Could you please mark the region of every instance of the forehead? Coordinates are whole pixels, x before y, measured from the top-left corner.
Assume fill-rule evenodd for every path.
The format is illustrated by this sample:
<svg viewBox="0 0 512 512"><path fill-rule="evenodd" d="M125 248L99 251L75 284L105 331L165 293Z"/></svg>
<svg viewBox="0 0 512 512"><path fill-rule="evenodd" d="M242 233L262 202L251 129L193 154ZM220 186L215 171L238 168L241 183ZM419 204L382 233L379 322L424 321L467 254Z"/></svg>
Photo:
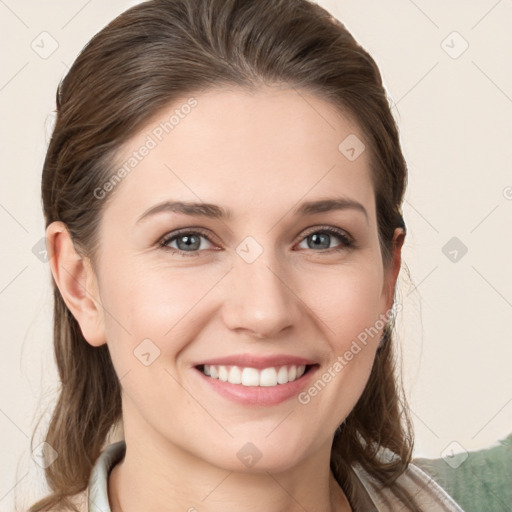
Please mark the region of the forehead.
<svg viewBox="0 0 512 512"><path fill-rule="evenodd" d="M250 91L239 88L222 87L184 97L164 108L122 147L117 156L113 172L124 168L122 179L115 186L114 208L124 208L128 217L161 200L190 200L224 204L238 214L248 210L250 204L276 214L300 201L326 196L343 195L366 204L371 213L373 206L373 192L369 164L369 151L364 149L362 132L356 123L329 103L310 93L287 87L268 87Z"/></svg>

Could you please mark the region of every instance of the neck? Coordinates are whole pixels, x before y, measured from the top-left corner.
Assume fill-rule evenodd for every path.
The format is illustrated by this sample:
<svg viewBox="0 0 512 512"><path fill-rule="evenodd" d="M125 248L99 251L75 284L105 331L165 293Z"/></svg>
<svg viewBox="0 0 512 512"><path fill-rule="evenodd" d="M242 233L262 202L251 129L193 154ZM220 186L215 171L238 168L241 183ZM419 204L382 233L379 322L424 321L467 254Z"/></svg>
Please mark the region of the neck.
<svg viewBox="0 0 512 512"><path fill-rule="evenodd" d="M196 512L231 512L242 510L249 512L258 511L280 512L284 510L292 512L300 512L317 510L333 512L348 512L352 510L345 495L331 474L326 485L320 489L311 487L306 481L304 486L297 480L297 484L289 485L289 481L280 475L270 474L266 477L240 478L240 475L225 471L215 485L208 481L204 481L193 487L191 479L184 479L165 486L154 481L153 477L162 478L161 474L149 473L141 474L142 470L140 466L138 471L132 472L126 460L114 467L109 478L109 500L112 512L132 512L138 510L175 512L179 511Z"/></svg>
<svg viewBox="0 0 512 512"><path fill-rule="evenodd" d="M300 463L284 470L275 471L271 468L248 472L235 471L213 464L186 451L154 431L148 432L148 426L125 422L124 429L126 445L125 458L113 468L109 476L108 491L112 512L158 511L175 512L228 512L242 510L249 512L278 512L284 510L291 512L316 511L349 512L351 508L347 499L331 472L329 464L331 443L327 442L319 449L302 459Z"/></svg>

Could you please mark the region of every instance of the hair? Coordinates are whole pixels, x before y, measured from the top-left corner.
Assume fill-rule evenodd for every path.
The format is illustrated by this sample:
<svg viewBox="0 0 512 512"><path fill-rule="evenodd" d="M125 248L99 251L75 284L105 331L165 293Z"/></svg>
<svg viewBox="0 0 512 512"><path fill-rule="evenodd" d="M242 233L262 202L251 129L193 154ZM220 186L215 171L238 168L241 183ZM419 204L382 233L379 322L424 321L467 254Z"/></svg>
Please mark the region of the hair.
<svg viewBox="0 0 512 512"><path fill-rule="evenodd" d="M404 228L401 209L408 171L400 146L399 135L377 65L340 22L317 4L304 0L153 0L131 7L108 24L89 41L59 85L56 100L57 118L42 171L42 199L46 226L55 221L65 222L77 251L94 262L99 249L98 228L103 209L115 194L115 190L100 201L94 191L112 177L117 151L165 107L184 97L224 85L234 85L253 91L265 85L283 85L315 94L358 122L370 157L371 177L375 194L379 240L384 267L391 263L395 227ZM61 386L45 439L60 455L44 472L51 493L33 506L30 511L51 510L55 505L75 511L72 496L85 490L94 464L108 440L113 428L122 421L121 388L106 345L93 348L86 340L53 281L54 299L54 348ZM401 381L397 376L392 322L386 325L367 385L354 409L334 433L330 466L337 480L349 498L353 493L351 466L358 464L379 482L403 494L394 483L411 461L413 445L412 427ZM378 456L381 448L390 450L397 456L389 461Z"/></svg>

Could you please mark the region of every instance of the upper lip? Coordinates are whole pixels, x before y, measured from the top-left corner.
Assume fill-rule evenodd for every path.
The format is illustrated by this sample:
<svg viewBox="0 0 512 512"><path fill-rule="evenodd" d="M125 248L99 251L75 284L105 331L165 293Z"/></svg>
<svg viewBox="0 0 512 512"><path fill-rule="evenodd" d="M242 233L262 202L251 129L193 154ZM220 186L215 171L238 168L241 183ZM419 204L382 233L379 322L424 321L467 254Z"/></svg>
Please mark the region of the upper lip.
<svg viewBox="0 0 512 512"><path fill-rule="evenodd" d="M246 367L250 367L260 369L276 366L297 365L313 365L317 362L297 356L282 354L264 356L260 356L248 354L236 354L202 361L193 365L194 366L209 365L220 365Z"/></svg>

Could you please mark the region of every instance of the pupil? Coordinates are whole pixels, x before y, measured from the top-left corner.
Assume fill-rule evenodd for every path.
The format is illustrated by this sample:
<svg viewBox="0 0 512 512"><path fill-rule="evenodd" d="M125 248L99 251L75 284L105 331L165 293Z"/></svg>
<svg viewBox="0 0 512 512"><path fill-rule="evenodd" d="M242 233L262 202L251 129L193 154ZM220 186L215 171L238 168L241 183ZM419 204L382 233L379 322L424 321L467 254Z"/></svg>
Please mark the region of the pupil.
<svg viewBox="0 0 512 512"><path fill-rule="evenodd" d="M324 233L322 234L316 234L310 235L309 239L312 243L312 245L308 244L310 248L319 248L317 247L325 248L329 248L330 242L330 235Z"/></svg>
<svg viewBox="0 0 512 512"><path fill-rule="evenodd" d="M178 237L177 242L178 248L181 250L185 250L198 249L200 244L200 242L199 237L198 237L194 235L191 236L185 235Z"/></svg>

